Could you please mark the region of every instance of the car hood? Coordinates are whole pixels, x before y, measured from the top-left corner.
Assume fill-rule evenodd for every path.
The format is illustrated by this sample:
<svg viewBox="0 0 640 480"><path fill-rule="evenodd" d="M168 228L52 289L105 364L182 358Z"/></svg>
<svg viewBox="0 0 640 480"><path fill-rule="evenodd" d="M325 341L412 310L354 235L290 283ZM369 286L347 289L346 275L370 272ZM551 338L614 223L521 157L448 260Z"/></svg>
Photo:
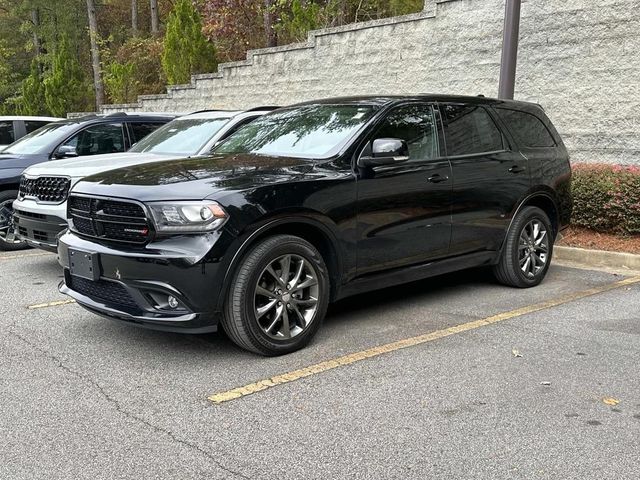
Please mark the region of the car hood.
<svg viewBox="0 0 640 480"><path fill-rule="evenodd" d="M57 175L68 176L74 178L82 178L106 171L129 166L156 161L160 161L178 157L170 155L164 155L149 153L124 152L122 153L97 155L80 157L50 161L39 163L28 168L24 173L31 176Z"/></svg>
<svg viewBox="0 0 640 480"><path fill-rule="evenodd" d="M309 160L285 157L274 157L245 154L236 155L197 157L186 159L157 162L150 164L132 166L102 173L83 179L73 188L73 192L135 199L142 201L202 199L216 195L221 191L235 191L244 190L257 186L261 186L284 182L312 174L315 163Z"/></svg>
<svg viewBox="0 0 640 480"><path fill-rule="evenodd" d="M34 163L45 160L46 157L42 158L41 156L37 155L28 155L8 154L4 154L0 152L0 170L5 169L13 169L24 168Z"/></svg>

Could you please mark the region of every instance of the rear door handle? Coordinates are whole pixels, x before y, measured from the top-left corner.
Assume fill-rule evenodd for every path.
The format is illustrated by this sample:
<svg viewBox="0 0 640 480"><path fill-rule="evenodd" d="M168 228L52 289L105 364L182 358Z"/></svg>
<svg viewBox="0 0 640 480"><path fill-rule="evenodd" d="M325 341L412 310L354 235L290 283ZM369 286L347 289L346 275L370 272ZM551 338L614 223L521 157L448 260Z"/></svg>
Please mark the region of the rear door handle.
<svg viewBox="0 0 640 480"><path fill-rule="evenodd" d="M515 165L510 168L509 169L508 171L515 174L516 173L521 173L525 171L526 170L524 167L520 167L520 166Z"/></svg>
<svg viewBox="0 0 640 480"><path fill-rule="evenodd" d="M448 180L450 178L447 176L442 176L439 174L434 174L428 178L428 181L432 183L440 183Z"/></svg>

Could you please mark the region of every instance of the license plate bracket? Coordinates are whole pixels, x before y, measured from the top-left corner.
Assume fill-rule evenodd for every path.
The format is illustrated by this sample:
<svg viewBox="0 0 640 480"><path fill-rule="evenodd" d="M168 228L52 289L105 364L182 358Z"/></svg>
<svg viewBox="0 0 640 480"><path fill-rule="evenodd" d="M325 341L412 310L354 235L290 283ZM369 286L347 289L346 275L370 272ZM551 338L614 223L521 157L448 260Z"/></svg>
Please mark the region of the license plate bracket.
<svg viewBox="0 0 640 480"><path fill-rule="evenodd" d="M99 254L75 249L69 249L68 253L69 257L69 267L71 275L76 276L93 281L97 281L100 277Z"/></svg>

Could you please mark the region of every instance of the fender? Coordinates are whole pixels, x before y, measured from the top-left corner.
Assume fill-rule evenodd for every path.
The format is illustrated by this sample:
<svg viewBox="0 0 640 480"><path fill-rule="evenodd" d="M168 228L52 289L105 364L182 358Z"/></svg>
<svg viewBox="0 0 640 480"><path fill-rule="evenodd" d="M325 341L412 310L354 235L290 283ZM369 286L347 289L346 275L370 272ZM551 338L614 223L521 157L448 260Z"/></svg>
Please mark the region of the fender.
<svg viewBox="0 0 640 480"><path fill-rule="evenodd" d="M511 229L513 222L517 215L527 202L533 198L542 196L548 198L553 204L557 212L558 210L558 205L557 201L552 194L546 191L539 191L532 192L528 194L520 200L516 208L512 212L510 221L505 233L497 258L499 259L502 254L504 247L506 243L506 239Z"/></svg>
<svg viewBox="0 0 640 480"><path fill-rule="evenodd" d="M17 187L19 185L22 173L24 169L20 168L11 168L7 169L0 169L0 187L8 185Z"/></svg>
<svg viewBox="0 0 640 480"><path fill-rule="evenodd" d="M232 258L226 266L223 282L225 288L220 291L217 302L218 309L221 310L224 303L224 299L227 289L230 284L230 279L235 271L241 259L256 239L269 231L288 224L298 224L303 223L319 229L327 236L336 254L337 258L335 263L338 270L336 275L339 284L343 277L344 260L345 255L334 231L323 221L324 217L320 214L313 212L301 212L294 216L286 213L278 212L284 216L270 219L250 231L244 233L240 238L240 245L236 248ZM332 298L339 289L340 284L332 285Z"/></svg>

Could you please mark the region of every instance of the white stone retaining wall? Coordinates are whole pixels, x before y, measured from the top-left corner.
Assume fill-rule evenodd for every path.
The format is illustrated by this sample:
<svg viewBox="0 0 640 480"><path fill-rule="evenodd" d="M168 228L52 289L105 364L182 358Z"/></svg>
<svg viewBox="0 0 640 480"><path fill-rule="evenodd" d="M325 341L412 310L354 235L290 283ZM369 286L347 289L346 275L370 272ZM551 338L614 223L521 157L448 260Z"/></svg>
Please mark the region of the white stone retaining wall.
<svg viewBox="0 0 640 480"><path fill-rule="evenodd" d="M426 0L425 11L417 14L311 32L306 43L250 51L244 61L221 64L217 73L193 76L191 84L169 87L166 94L141 96L136 104L103 106L103 112L130 111L160 111L185 112L208 108L240 109L263 105L284 105L311 99L342 95L383 94L447 93L496 96L497 90L505 0ZM519 57L515 98L541 103L564 138L575 162L640 163L640 0L523 0Z"/></svg>

